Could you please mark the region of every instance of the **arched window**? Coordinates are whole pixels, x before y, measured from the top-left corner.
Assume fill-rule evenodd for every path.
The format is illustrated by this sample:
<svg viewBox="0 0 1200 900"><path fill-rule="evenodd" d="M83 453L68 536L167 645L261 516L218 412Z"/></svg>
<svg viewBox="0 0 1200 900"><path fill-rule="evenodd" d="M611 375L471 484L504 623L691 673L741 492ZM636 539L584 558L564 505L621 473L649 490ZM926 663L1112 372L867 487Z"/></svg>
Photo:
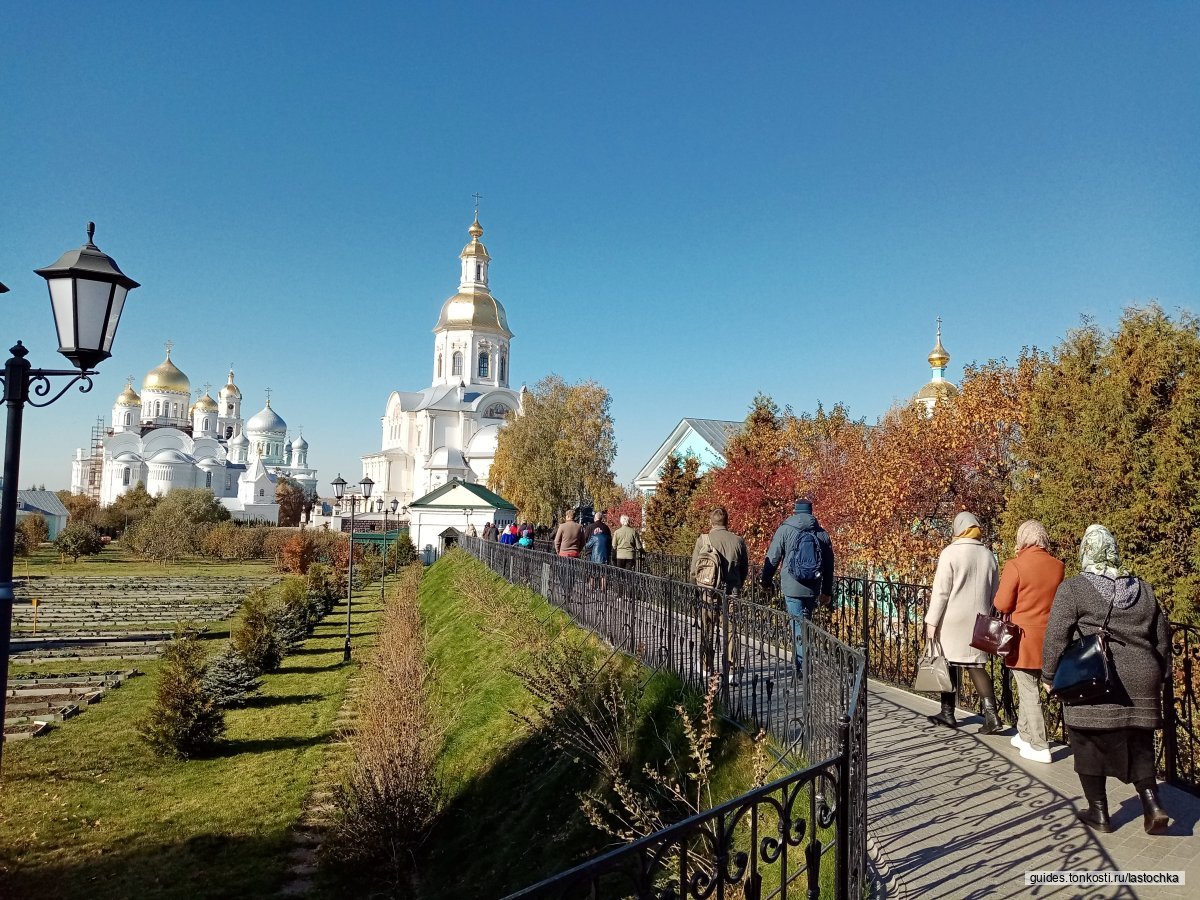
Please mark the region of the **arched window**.
<svg viewBox="0 0 1200 900"><path fill-rule="evenodd" d="M225 478L225 488L227 491L231 489L232 483L232 475L227 474Z"/></svg>
<svg viewBox="0 0 1200 900"><path fill-rule="evenodd" d="M452 359L452 375L456 375L461 376L463 372L463 357L461 352L454 352Z"/></svg>
<svg viewBox="0 0 1200 900"><path fill-rule="evenodd" d="M123 474L123 485L126 486L130 485L131 479L131 471L130 467L124 467Z"/></svg>
<svg viewBox="0 0 1200 900"><path fill-rule="evenodd" d="M482 281L482 264L476 261L475 270L475 281Z"/></svg>
<svg viewBox="0 0 1200 900"><path fill-rule="evenodd" d="M171 403L171 412L170 414L173 418L178 416L178 403Z"/></svg>
<svg viewBox="0 0 1200 900"><path fill-rule="evenodd" d="M211 489L212 485L212 473L207 471L206 478L205 487Z"/></svg>
<svg viewBox="0 0 1200 900"><path fill-rule="evenodd" d="M483 414L484 418L495 419L504 419L509 412L509 408L504 403L495 403L486 409Z"/></svg>
<svg viewBox="0 0 1200 900"><path fill-rule="evenodd" d="M202 430L206 432L210 430L210 419L206 417L203 421Z"/></svg>
<svg viewBox="0 0 1200 900"><path fill-rule="evenodd" d="M489 374L489 356L487 351L480 351L478 359L478 375L482 378L487 378Z"/></svg>
<svg viewBox="0 0 1200 900"><path fill-rule="evenodd" d="M258 496L261 497L259 498L264 497L265 493L264 489L260 488L258 492Z"/></svg>
<svg viewBox="0 0 1200 900"><path fill-rule="evenodd" d="M233 437L233 426L229 425L231 426L226 426L225 436L227 439Z"/></svg>
<svg viewBox="0 0 1200 900"><path fill-rule="evenodd" d="M155 409L154 415L157 417L161 415L161 406L160 401L155 401L154 407Z"/></svg>
<svg viewBox="0 0 1200 900"><path fill-rule="evenodd" d="M131 413L127 411L124 415L124 426L131 426Z"/></svg>
<svg viewBox="0 0 1200 900"><path fill-rule="evenodd" d="M443 358L440 352L437 357L437 376L438 378L442 377L443 371Z"/></svg>
<svg viewBox="0 0 1200 900"><path fill-rule="evenodd" d="M502 383L506 381L507 371L506 373L507 363L506 354L501 353L499 357L498 366L498 377L500 382Z"/></svg>

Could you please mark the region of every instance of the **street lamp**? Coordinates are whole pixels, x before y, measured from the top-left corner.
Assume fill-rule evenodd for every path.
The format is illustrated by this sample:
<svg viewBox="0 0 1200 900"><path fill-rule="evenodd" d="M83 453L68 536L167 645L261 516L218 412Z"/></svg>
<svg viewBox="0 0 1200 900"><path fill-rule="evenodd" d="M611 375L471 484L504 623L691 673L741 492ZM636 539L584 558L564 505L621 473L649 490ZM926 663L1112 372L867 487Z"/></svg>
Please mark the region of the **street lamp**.
<svg viewBox="0 0 1200 900"><path fill-rule="evenodd" d="M83 394L91 390L94 366L111 356L111 348L128 292L140 285L121 272L115 261L93 243L95 224L88 222L86 245L63 254L53 265L33 271L47 281L59 344L59 352L77 368L68 370L34 369L26 359L28 351L19 339L12 349L3 371L4 401L8 405L2 493L0 500L0 719L5 707L12 611L14 606L13 561L23 415L24 406L45 407L60 399L77 381ZM67 377L67 383L52 396L51 378ZM0 293L8 290L0 284Z"/></svg>
<svg viewBox="0 0 1200 900"><path fill-rule="evenodd" d="M351 658L351 616L353 581L353 559L355 526L354 521L357 502L359 496L369 500L374 482L368 477L364 476L359 486L360 493L352 492L349 496L351 503L351 518L348 572L346 627L344 650L344 662L349 662ZM347 483L340 475L332 482L336 499L341 500L345 494Z"/></svg>

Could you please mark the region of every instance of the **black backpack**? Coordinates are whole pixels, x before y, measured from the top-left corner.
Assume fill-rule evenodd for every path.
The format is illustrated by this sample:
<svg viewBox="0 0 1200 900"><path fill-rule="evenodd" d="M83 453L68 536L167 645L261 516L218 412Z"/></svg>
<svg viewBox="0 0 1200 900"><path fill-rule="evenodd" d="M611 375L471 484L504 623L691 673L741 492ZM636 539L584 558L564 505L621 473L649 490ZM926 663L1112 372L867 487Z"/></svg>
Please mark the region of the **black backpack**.
<svg viewBox="0 0 1200 900"><path fill-rule="evenodd" d="M823 570L823 550L814 530L808 529L801 532L797 541L787 559L787 571L796 580L802 582L809 582L822 579Z"/></svg>

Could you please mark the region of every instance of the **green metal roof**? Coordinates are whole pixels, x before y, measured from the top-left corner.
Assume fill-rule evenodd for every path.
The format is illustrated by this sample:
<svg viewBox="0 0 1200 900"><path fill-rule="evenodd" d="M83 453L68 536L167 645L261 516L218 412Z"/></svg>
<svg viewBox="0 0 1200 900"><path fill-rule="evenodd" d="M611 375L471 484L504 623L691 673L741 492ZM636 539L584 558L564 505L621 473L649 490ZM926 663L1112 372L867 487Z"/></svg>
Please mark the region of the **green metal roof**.
<svg viewBox="0 0 1200 900"><path fill-rule="evenodd" d="M480 485L472 483L467 483L456 478L409 504L410 508L419 507L463 508L462 503L439 503L438 500L458 487L463 488L478 498L480 502L472 506L477 507L484 507L515 511L516 507L495 493Z"/></svg>

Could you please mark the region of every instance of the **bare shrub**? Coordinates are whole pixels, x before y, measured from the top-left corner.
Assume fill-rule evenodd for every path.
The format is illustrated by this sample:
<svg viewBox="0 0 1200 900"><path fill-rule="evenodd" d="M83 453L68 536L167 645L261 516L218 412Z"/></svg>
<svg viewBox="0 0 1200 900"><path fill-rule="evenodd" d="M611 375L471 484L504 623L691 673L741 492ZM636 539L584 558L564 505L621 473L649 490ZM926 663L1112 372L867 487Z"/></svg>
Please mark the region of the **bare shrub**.
<svg viewBox="0 0 1200 900"><path fill-rule="evenodd" d="M334 790L334 803L338 813L326 852L340 862L378 865L397 888L403 883L415 849L422 843L440 807L443 796L434 774L441 741L427 697L429 675L416 596L422 569L414 566L406 569L382 613L377 646L365 667L362 695L371 699L360 710L356 732L349 738L355 757L346 782Z"/></svg>

